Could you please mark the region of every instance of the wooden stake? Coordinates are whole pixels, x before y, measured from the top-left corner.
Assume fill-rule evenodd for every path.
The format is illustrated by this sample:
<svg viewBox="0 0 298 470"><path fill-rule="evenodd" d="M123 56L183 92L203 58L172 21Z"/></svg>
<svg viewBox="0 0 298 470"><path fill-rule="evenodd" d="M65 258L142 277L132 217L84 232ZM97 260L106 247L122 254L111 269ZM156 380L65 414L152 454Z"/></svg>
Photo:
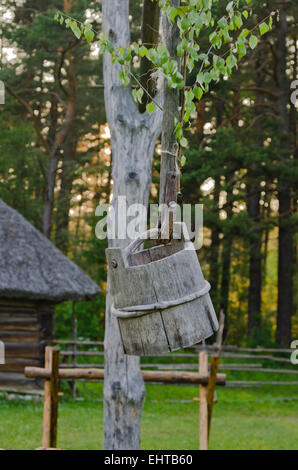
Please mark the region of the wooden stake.
<svg viewBox="0 0 298 470"><path fill-rule="evenodd" d="M210 435L211 421L213 408L214 400L214 395L216 384L216 379L219 361L219 356L218 354L214 354L211 358L210 373L209 377L208 390L207 397L208 419L208 440Z"/></svg>
<svg viewBox="0 0 298 470"><path fill-rule="evenodd" d="M177 202L177 187L179 170L177 161L178 145L175 130L175 118L179 121L179 103L180 93L178 89L170 89L165 80L163 92L163 110L162 133L162 150L161 155L160 178L159 205L169 205L170 202ZM167 48L171 57L179 62L181 62L177 56L177 49L179 34L177 23L172 24L165 14L162 19L163 41ZM165 217L166 212L162 210L159 218L160 226L161 227L168 222ZM171 7L177 7L180 5L180 0L171 0ZM172 228L170 225L169 231L170 233Z"/></svg>
<svg viewBox="0 0 298 470"><path fill-rule="evenodd" d="M73 353L72 361L73 367L77 367L77 353L76 355L77 349L77 320L76 315L75 302L73 302L72 307L72 338L73 342L72 346L74 355ZM77 385L75 380L74 380L71 385L72 387L73 397L76 398L77 394Z"/></svg>
<svg viewBox="0 0 298 470"><path fill-rule="evenodd" d="M43 424L42 447L49 448L56 448L57 442L57 429L58 407L59 376L59 355L60 351L58 347L53 347L47 346L45 352L45 368L50 371L50 378L45 380L44 387L44 401Z"/></svg>
<svg viewBox="0 0 298 470"><path fill-rule="evenodd" d="M199 427L200 443L200 450L208 450L208 414L207 391L207 386L202 384L200 387L200 423ZM199 373L206 375L208 374L208 356L207 352L203 351L199 353Z"/></svg>
<svg viewBox="0 0 298 470"><path fill-rule="evenodd" d="M225 315L221 309L219 319L219 327L217 335L217 339L216 344L217 350L220 354L222 348L223 336L224 331Z"/></svg>

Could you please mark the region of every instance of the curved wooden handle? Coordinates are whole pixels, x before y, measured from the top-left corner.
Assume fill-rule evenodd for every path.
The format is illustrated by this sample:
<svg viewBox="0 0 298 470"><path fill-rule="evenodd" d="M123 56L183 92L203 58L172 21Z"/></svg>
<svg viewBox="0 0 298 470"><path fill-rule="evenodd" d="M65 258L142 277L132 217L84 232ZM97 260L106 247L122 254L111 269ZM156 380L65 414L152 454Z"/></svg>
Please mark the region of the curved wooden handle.
<svg viewBox="0 0 298 470"><path fill-rule="evenodd" d="M128 256L137 250L143 243L143 242L149 238L153 239L157 238L159 232L159 228L154 228L142 233L139 237L134 240L127 246L125 250L126 256Z"/></svg>
<svg viewBox="0 0 298 470"><path fill-rule="evenodd" d="M147 230L129 244L124 251L126 258L137 250L142 244L145 240L150 239L157 239L160 231L160 228L155 228ZM175 227L180 227L180 232L181 238L184 242L190 240L185 238L184 229L185 224L182 222L175 222L174 225L174 230L175 232Z"/></svg>

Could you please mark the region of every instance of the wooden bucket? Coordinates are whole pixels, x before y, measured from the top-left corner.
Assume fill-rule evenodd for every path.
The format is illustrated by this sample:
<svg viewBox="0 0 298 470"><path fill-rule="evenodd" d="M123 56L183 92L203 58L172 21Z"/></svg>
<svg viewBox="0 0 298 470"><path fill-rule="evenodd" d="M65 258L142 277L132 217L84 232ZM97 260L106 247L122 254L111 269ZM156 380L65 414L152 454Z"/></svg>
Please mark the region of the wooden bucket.
<svg viewBox="0 0 298 470"><path fill-rule="evenodd" d="M125 354L141 356L160 354L191 346L211 336L218 328L218 323L209 294L210 284L204 280L196 252L192 243L184 237L183 230L187 230L184 224L176 223L174 229L182 231L181 240L172 240L170 244L158 246L140 251L136 251L143 243L145 239L156 237L157 229L150 230L134 241L126 249L116 248L108 248L106 252L108 261L111 291L114 301L112 312L117 318Z"/></svg>

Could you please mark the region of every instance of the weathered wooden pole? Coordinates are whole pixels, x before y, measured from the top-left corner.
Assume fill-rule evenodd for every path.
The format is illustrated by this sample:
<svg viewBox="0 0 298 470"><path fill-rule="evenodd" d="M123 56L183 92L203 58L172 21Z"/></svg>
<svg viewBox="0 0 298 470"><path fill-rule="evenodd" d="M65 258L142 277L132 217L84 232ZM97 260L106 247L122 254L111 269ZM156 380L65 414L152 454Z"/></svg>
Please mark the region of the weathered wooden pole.
<svg viewBox="0 0 298 470"><path fill-rule="evenodd" d="M204 384L200 384L200 400L199 423L200 450L208 450L208 404L207 399L208 385ZM207 352L203 351L199 353L199 374L204 375L208 375L208 356Z"/></svg>
<svg viewBox="0 0 298 470"><path fill-rule="evenodd" d="M216 384L216 380L218 368L219 360L219 354L215 354L211 356L210 366L210 370L208 386L207 398L208 420L208 440L209 440L211 425L212 414L214 401L214 396Z"/></svg>
<svg viewBox="0 0 298 470"><path fill-rule="evenodd" d="M165 205L169 206L171 202L177 202L177 190L179 170L176 156L178 155L178 145L175 133L175 117L178 121L179 115L179 90L169 88L167 81L165 79L163 87L163 110L162 133L162 146L160 176L160 182L159 203L162 207L160 215L160 224L162 228L161 238L169 238L171 234L166 232L172 232L172 222L167 220L167 212ZM166 15L162 16L162 33L163 43L167 48L171 57L178 60L177 53L177 47L179 40L179 30L177 25L171 23ZM172 6L180 6L180 0L171 0ZM171 227L164 227L170 222Z"/></svg>
<svg viewBox="0 0 298 470"><path fill-rule="evenodd" d="M72 363L75 368L77 365L77 324L76 309L76 305L74 301L72 304L72 342L73 340L72 347L73 354L72 359ZM72 390L74 399L77 395L77 385L75 380L74 380L71 385L72 385Z"/></svg>
<svg viewBox="0 0 298 470"><path fill-rule="evenodd" d="M57 431L58 409L59 374L59 357L60 351L58 347L47 346L45 352L45 368L49 374L49 378L46 378L44 384L44 401L43 422L42 443L42 447L49 448L55 448L57 444Z"/></svg>
<svg viewBox="0 0 298 470"><path fill-rule="evenodd" d="M216 384L217 378L216 380L219 364L219 356L221 352L222 348L223 337L225 321L225 315L221 309L219 319L219 327L217 335L216 346L217 350L217 354L213 354L211 357L210 366L210 370L208 388L207 398L208 416L208 439L209 441L210 434L212 415L213 410L214 398Z"/></svg>
<svg viewBox="0 0 298 470"><path fill-rule="evenodd" d="M217 351L220 355L220 353L222 349L223 338L225 323L225 315L223 311L224 310L221 310L219 316L219 328L217 334L216 345Z"/></svg>

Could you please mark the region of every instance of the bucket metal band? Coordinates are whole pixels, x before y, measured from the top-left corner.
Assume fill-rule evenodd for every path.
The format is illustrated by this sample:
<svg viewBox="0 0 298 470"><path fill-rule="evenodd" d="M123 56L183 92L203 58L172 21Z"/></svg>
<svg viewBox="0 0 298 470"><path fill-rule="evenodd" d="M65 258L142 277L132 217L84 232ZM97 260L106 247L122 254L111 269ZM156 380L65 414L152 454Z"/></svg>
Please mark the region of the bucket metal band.
<svg viewBox="0 0 298 470"><path fill-rule="evenodd" d="M192 301L198 298L203 296L209 292L211 287L209 283L205 280L204 285L200 290L196 292L174 300L162 301L152 304L132 306L115 309L114 304L111 307L111 311L116 317L121 318L133 318L142 316L147 314L151 312L162 310L184 304Z"/></svg>

